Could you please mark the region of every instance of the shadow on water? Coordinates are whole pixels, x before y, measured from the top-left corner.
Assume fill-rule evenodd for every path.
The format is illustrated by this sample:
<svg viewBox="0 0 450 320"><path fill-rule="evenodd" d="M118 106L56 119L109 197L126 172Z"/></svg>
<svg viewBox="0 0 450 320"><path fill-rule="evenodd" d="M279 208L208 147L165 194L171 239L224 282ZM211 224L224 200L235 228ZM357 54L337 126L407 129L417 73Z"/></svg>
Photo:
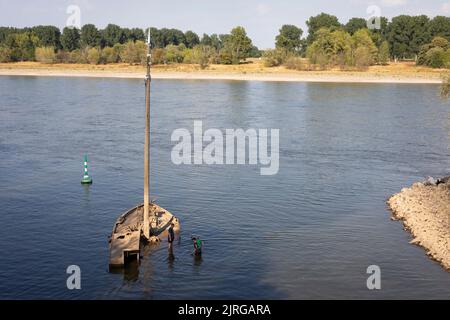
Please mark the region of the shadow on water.
<svg viewBox="0 0 450 320"><path fill-rule="evenodd" d="M116 275L122 275L123 277L123 281L127 283L128 282L132 282L130 283L136 282L139 278L139 263L137 260L133 260L128 262L125 267L111 267L109 268L109 272Z"/></svg>
<svg viewBox="0 0 450 320"><path fill-rule="evenodd" d="M200 267L203 261L202 255L199 255L193 254L194 262L194 266L196 267Z"/></svg>
<svg viewBox="0 0 450 320"><path fill-rule="evenodd" d="M82 187L83 187L84 197L84 201L86 205L89 205L90 199L90 185L83 184Z"/></svg>

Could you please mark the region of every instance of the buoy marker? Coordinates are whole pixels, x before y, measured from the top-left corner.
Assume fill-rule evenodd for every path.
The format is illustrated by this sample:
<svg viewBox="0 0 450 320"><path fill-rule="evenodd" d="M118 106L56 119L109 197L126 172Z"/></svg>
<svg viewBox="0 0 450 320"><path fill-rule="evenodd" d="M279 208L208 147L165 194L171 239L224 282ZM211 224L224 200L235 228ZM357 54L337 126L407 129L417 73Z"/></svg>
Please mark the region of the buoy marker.
<svg viewBox="0 0 450 320"><path fill-rule="evenodd" d="M81 181L82 184L92 184L93 181L91 177L89 176L88 171L88 159L86 154L84 157L84 173L83 177Z"/></svg>

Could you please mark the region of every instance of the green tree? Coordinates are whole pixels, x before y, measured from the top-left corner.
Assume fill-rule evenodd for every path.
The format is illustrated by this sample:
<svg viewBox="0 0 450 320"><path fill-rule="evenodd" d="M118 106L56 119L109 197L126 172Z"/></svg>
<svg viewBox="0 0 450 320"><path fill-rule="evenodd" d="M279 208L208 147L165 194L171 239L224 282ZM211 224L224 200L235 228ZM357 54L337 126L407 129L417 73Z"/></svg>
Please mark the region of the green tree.
<svg viewBox="0 0 450 320"><path fill-rule="evenodd" d="M31 61L35 59L35 49L39 43L39 38L30 32L24 32L26 33L9 34L5 40L5 44L10 50L10 57L11 61Z"/></svg>
<svg viewBox="0 0 450 320"><path fill-rule="evenodd" d="M389 23L388 19L384 17L380 17L380 28L378 29L370 29L370 33L372 38L372 40L377 47L380 47L383 42L387 40L388 40L388 31Z"/></svg>
<svg viewBox="0 0 450 320"><path fill-rule="evenodd" d="M389 45L387 41L384 41L381 45L379 49L378 56L378 63L381 65L385 65L389 64L390 56Z"/></svg>
<svg viewBox="0 0 450 320"><path fill-rule="evenodd" d="M131 28L133 29L126 28L122 28L123 35L124 39L124 42L132 41L135 42L139 40L140 41L146 41L146 38L143 30L138 28Z"/></svg>
<svg viewBox="0 0 450 320"><path fill-rule="evenodd" d="M69 27L65 27L61 36L61 43L64 50L69 51L69 52L80 48L80 34L78 29Z"/></svg>
<svg viewBox="0 0 450 320"><path fill-rule="evenodd" d="M5 43L8 37L13 34L23 33L23 30L17 28L7 27L0 27L0 44L1 44Z"/></svg>
<svg viewBox="0 0 450 320"><path fill-rule="evenodd" d="M53 26L44 26L40 25L42 26L36 26L30 29L39 39L39 46L44 47L53 47L56 49L54 50L59 49L61 48L61 44L60 40L61 34L60 30L57 27Z"/></svg>
<svg viewBox="0 0 450 320"><path fill-rule="evenodd" d="M143 30L139 28L132 28L126 36L127 36L127 40L130 40L135 42L137 41L141 41L146 42L146 35L145 35Z"/></svg>
<svg viewBox="0 0 450 320"><path fill-rule="evenodd" d="M100 46L101 42L101 34L99 30L92 24L85 24L81 29L80 39L82 48L87 46L92 47Z"/></svg>
<svg viewBox="0 0 450 320"><path fill-rule="evenodd" d="M192 31L191 32L190 30L185 33L185 44L187 48L193 48L200 43L200 41L198 35Z"/></svg>
<svg viewBox="0 0 450 320"><path fill-rule="evenodd" d="M449 42L450 40L450 17L440 16L435 16L430 22L430 33L432 37L440 36L446 38Z"/></svg>
<svg viewBox="0 0 450 320"><path fill-rule="evenodd" d="M124 32L121 28L120 26L113 24L108 24L106 28L104 29L102 33L103 39L103 45L112 47L117 43L118 43L122 44L126 42L126 37Z"/></svg>
<svg viewBox="0 0 450 320"><path fill-rule="evenodd" d="M289 52L296 53L300 52L302 46L302 42L301 38L303 33L303 30L294 25L283 25L279 31L279 35L277 35L276 40L276 49L284 49Z"/></svg>
<svg viewBox="0 0 450 320"><path fill-rule="evenodd" d="M361 18L351 18L344 27L345 31L352 35L357 31L361 29L367 29L367 22L365 19Z"/></svg>
<svg viewBox="0 0 450 320"><path fill-rule="evenodd" d="M414 58L419 52L422 45L430 42L431 38L429 19L426 15L416 16L399 15L401 16L394 17L389 27L389 42L392 52L391 52L394 57L403 58Z"/></svg>
<svg viewBox="0 0 450 320"><path fill-rule="evenodd" d="M414 53L415 57L419 51L421 46L425 44L431 42L432 38L430 30L430 20L428 16L424 15L420 15L418 16L413 16L414 35L412 38L411 46L410 50Z"/></svg>
<svg viewBox="0 0 450 320"><path fill-rule="evenodd" d="M419 65L425 65L433 67L433 68L450 67L450 42L445 38L439 36L434 38L431 42L422 46L418 56L417 63Z"/></svg>
<svg viewBox="0 0 450 320"><path fill-rule="evenodd" d="M163 29L159 30L160 34L161 47L163 48L170 44L173 45L178 45L186 42L185 36L183 32L177 29L173 29L161 28Z"/></svg>
<svg viewBox="0 0 450 320"><path fill-rule="evenodd" d="M245 60L249 55L249 53L253 47L251 39L248 37L244 28L240 26L233 28L228 39L227 39L226 43L231 51L232 59L232 64L239 64L240 60Z"/></svg>
<svg viewBox="0 0 450 320"><path fill-rule="evenodd" d="M211 46L217 50L218 52L222 47L222 42L220 38L217 34L213 34L210 36L211 40Z"/></svg>
<svg viewBox="0 0 450 320"><path fill-rule="evenodd" d="M164 37L162 33L159 29L152 27L151 29L150 27L151 41L152 48L165 48L166 45ZM148 32L149 31L146 31L146 35Z"/></svg>
<svg viewBox="0 0 450 320"><path fill-rule="evenodd" d="M368 52L368 56L371 58L367 61L369 61L369 65L373 64L377 59L378 57L378 50L374 43L373 42L368 29L360 29L354 33L352 37L355 54L356 56L356 51L357 49L362 47L368 50L364 52L360 50L360 56L364 55L365 56Z"/></svg>
<svg viewBox="0 0 450 320"><path fill-rule="evenodd" d="M262 55L262 53L257 46L252 46L252 47L249 53L249 57L252 58L260 58Z"/></svg>
<svg viewBox="0 0 450 320"><path fill-rule="evenodd" d="M311 17L305 22L308 27L308 36L306 41L308 45L312 44L316 38L316 32L323 28L328 28L332 30L335 30L341 27L341 25L337 17L333 15L331 15L324 13L319 14L319 15Z"/></svg>
<svg viewBox="0 0 450 320"><path fill-rule="evenodd" d="M1 45L0 48L0 63L12 62L11 61L11 49L3 45Z"/></svg>
<svg viewBox="0 0 450 320"><path fill-rule="evenodd" d="M204 33L200 42L201 45L208 46L212 46L213 44L212 45L212 40L210 36L208 34Z"/></svg>
<svg viewBox="0 0 450 320"><path fill-rule="evenodd" d="M320 64L322 68L326 65L334 65L338 64L342 66L347 65L353 65L352 52L353 39L347 32L340 30L331 31L329 28L322 28L316 32L317 38L308 48L307 52L307 56L313 64Z"/></svg>

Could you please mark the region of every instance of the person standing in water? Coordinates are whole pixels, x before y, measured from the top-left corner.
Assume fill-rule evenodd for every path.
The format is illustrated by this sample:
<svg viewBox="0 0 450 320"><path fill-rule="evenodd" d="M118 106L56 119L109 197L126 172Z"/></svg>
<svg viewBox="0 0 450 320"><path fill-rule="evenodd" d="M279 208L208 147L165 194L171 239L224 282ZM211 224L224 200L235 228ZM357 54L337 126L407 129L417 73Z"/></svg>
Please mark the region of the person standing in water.
<svg viewBox="0 0 450 320"><path fill-rule="evenodd" d="M168 237L169 249L170 253L173 249L173 242L175 238L174 229L173 231L174 225L172 222L168 230Z"/></svg>
<svg viewBox="0 0 450 320"><path fill-rule="evenodd" d="M199 237L195 237L195 235L192 239L194 246L194 250L193 254L196 256L200 256L202 253L202 242Z"/></svg>

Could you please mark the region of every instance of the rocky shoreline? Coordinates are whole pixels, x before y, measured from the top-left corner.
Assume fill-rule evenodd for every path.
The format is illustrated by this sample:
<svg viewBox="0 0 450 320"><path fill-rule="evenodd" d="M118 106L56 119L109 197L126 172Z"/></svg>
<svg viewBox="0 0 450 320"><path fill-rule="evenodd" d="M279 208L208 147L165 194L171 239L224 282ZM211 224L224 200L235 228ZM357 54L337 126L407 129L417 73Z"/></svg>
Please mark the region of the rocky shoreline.
<svg viewBox="0 0 450 320"><path fill-rule="evenodd" d="M450 176L442 179L437 179L429 178L424 182L414 183L411 187L402 189L401 192L394 195L387 201L393 213L393 220L399 220L403 222L405 228L411 232L413 239L410 243L418 245L422 247L427 251L427 255L441 264L446 269L450 272Z"/></svg>

